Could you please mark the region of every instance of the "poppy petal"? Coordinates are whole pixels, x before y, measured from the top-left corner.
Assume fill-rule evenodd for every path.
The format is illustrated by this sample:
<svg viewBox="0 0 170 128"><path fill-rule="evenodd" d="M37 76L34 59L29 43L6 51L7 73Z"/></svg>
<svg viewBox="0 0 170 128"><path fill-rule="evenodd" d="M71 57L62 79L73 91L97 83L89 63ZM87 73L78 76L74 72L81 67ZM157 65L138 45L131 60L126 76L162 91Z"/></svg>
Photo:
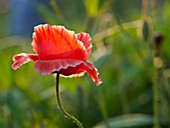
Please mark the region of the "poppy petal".
<svg viewBox="0 0 170 128"><path fill-rule="evenodd" d="M35 32L33 34L33 38L32 45L34 50L39 56L41 60L45 60L64 59L76 59L83 60L85 61L88 57L88 53L85 46L84 45L81 41L77 40L77 35L72 31L67 30L65 27L61 26L51 26L47 24L43 25L39 25L34 28Z"/></svg>
<svg viewBox="0 0 170 128"><path fill-rule="evenodd" d="M65 59L58 59L56 60L39 60L35 61L34 66L37 72L41 73L39 74L47 75L51 74L55 72L59 72L64 75L69 75L73 73L75 73L78 68L77 66L79 66L82 62L81 60Z"/></svg>
<svg viewBox="0 0 170 128"><path fill-rule="evenodd" d="M84 75L86 71L86 70L80 68L77 70L76 71L74 74L68 75L62 75L62 74L60 75L66 78L79 77L85 76Z"/></svg>
<svg viewBox="0 0 170 128"><path fill-rule="evenodd" d="M21 53L22 54L15 55L13 58L14 63L12 64L12 68L15 70L18 68L22 65L32 60L34 61L38 59L39 59L38 55L31 54Z"/></svg>
<svg viewBox="0 0 170 128"><path fill-rule="evenodd" d="M91 79L95 82L98 87L102 82L99 76L98 77L99 74L97 70L94 65L89 62L85 62L85 64L84 62L81 68L85 69L89 75Z"/></svg>
<svg viewBox="0 0 170 128"><path fill-rule="evenodd" d="M95 82L97 86L101 84L102 82L98 75L99 74L97 70L94 65L89 62L73 59L58 59L56 60L39 60L35 61L34 66L37 72L41 73L39 74L48 75L57 72L58 72L67 77L72 77L83 76L85 72L86 70L87 72L93 81L95 81Z"/></svg>
<svg viewBox="0 0 170 128"><path fill-rule="evenodd" d="M83 43L86 48L86 49L88 53L88 57L90 55L92 47L91 40L91 38L89 34L82 32L78 34L77 35L77 39Z"/></svg>

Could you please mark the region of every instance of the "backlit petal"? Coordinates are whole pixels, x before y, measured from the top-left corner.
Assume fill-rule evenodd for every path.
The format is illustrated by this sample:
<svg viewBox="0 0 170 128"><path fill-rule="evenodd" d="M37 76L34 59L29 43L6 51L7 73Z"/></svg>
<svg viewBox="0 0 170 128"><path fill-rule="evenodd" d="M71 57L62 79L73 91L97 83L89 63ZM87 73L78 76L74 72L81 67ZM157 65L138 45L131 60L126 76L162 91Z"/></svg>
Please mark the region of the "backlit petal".
<svg viewBox="0 0 170 128"><path fill-rule="evenodd" d="M12 68L15 70L21 66L22 65L32 60L34 61L38 59L38 56L33 54L20 53L22 54L15 55L13 58L14 63L12 64Z"/></svg>
<svg viewBox="0 0 170 128"><path fill-rule="evenodd" d="M77 70L76 71L74 74L68 75L62 75L62 74L60 75L66 78L79 77L85 76L84 75L86 71L86 70L80 68Z"/></svg>
<svg viewBox="0 0 170 128"><path fill-rule="evenodd" d="M77 39L81 41L84 45L85 46L88 53L88 57L90 55L92 47L91 40L91 38L89 34L82 32L78 34L77 35Z"/></svg>
<svg viewBox="0 0 170 128"><path fill-rule="evenodd" d="M56 60L39 60L35 61L35 64L34 64L36 71L40 73L41 74L46 75L54 73L54 72L58 72L65 76L72 77L83 76L86 70L87 72L93 81L95 81L96 85L98 85L102 83L102 82L98 75L99 74L94 65L88 62L74 59L58 59Z"/></svg>
<svg viewBox="0 0 170 128"><path fill-rule="evenodd" d="M88 53L85 46L84 45L81 41L77 40L77 35L72 31L67 30L65 27L61 26L51 26L47 24L45 25L40 25L34 28L35 32L33 34L33 40L32 45L34 49L34 50L39 56L41 60L45 60L64 59L73 59L86 60L88 57Z"/></svg>
<svg viewBox="0 0 170 128"><path fill-rule="evenodd" d="M97 86L101 84L102 82L99 76L98 77L99 74L97 70L94 65L89 62L86 62L82 64L81 68L85 69L91 78L96 84Z"/></svg>
<svg viewBox="0 0 170 128"><path fill-rule="evenodd" d="M41 73L39 74L47 75L51 74L55 72L59 72L64 75L68 75L72 74L76 72L76 69L77 71L79 67L82 62L81 60L69 59L58 59L56 60L37 60L34 64L34 66L37 72Z"/></svg>

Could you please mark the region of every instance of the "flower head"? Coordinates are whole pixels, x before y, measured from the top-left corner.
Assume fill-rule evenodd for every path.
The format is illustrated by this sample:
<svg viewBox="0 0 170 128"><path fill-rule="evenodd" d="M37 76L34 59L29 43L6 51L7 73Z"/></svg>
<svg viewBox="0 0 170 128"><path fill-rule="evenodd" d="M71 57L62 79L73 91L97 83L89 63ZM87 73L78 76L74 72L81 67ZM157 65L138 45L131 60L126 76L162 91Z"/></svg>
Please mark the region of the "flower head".
<svg viewBox="0 0 170 128"><path fill-rule="evenodd" d="M95 81L96 85L98 85L102 83L102 82L98 75L99 74L97 70L94 65L89 62L86 61L91 53L92 45L90 41L91 41L91 37L86 33L81 32L80 34L76 34L72 31L67 30L65 27L61 26L51 26L47 24L43 25L39 25L34 28L35 32L33 34L33 39L32 43L33 49L34 50L36 54L30 54L22 53L14 56L13 58L14 64L13 62L12 68L15 70L21 66L21 65L26 63L32 60L34 63L35 70L41 74L46 75L58 72L64 76L67 77L78 77L83 76L86 71L94 82Z"/></svg>

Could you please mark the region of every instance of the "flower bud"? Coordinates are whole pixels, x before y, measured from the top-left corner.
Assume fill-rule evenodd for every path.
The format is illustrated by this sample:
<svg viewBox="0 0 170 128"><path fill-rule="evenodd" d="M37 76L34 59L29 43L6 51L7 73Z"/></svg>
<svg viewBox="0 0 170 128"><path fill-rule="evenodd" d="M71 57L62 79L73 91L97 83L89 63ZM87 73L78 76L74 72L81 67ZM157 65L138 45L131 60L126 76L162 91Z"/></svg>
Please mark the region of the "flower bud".
<svg viewBox="0 0 170 128"><path fill-rule="evenodd" d="M160 33L156 33L154 36L155 46L155 54L158 55L159 54L159 50L161 45L163 41L163 37Z"/></svg>

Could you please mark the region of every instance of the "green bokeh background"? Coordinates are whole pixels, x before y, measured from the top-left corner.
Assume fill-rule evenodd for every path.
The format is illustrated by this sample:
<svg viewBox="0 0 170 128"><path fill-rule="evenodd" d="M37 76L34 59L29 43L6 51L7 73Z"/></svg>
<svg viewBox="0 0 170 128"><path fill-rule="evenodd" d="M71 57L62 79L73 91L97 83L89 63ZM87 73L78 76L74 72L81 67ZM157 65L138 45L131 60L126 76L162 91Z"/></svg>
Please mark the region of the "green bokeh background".
<svg viewBox="0 0 170 128"><path fill-rule="evenodd" d="M68 29L75 31L75 33L86 32L90 34L92 38L92 43L93 47L91 55L88 60L94 64L100 73L99 75L103 82L98 88L86 73L82 78L60 78L60 90L62 103L66 110L80 120L85 128L148 128L153 127L153 93L152 54L154 51L154 37L155 33L163 34L163 42L160 47L159 51L160 53L154 62L157 72L158 79L157 80L159 91L159 123L162 128L170 128L170 35L170 1L166 0L151 0L148 4L144 4L148 0L50 0L43 3L35 1L21 0L33 7L42 19L42 23L47 23L51 25L63 25ZM33 53L31 45L31 32L24 35L11 34L9 24L14 21L9 20L11 16L11 7L12 5L10 0L0 0L0 91L0 128L77 128L75 124L63 116L57 107L55 93L55 76L51 75L44 76L35 71L33 61L25 64L15 71L11 68L13 56L20 53ZM32 31L34 26L30 26Z"/></svg>

